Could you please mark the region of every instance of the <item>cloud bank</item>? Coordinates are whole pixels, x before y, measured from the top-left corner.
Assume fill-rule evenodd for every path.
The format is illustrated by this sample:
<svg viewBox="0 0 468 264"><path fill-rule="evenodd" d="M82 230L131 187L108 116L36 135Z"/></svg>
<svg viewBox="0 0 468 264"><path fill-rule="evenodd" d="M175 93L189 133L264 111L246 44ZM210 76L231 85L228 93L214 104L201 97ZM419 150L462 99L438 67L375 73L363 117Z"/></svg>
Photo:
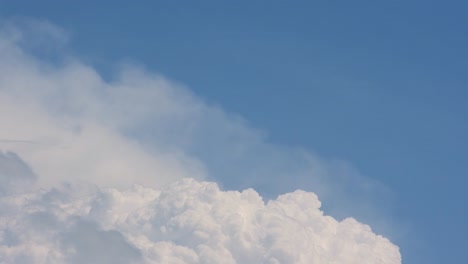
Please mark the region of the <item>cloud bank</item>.
<svg viewBox="0 0 468 264"><path fill-rule="evenodd" d="M301 191L285 194L265 204L261 197L252 189L222 192L215 183L197 181L193 179L182 179L163 189L146 188L138 186L122 191L112 188L85 190L68 186L40 192L2 198L0 224L0 262L5 263L349 263L401 263L399 249L388 240L373 233L369 227L349 218L340 222L318 210L321 204L315 194Z"/></svg>
<svg viewBox="0 0 468 264"><path fill-rule="evenodd" d="M46 22L27 21L21 26L4 24L0 34L0 151L0 255L0 262L13 263L395 263L401 262L398 248L386 239L373 233L370 228L350 218L340 221L321 213L319 199L312 193L297 191L283 195L265 204L257 192L250 189L241 192L220 190L217 185L202 180L216 180L223 188L238 189L254 187L270 199L280 193L289 192L299 187L319 194L339 218L354 213L364 218L378 211L371 201L383 202L381 194L387 191L383 186L359 175L347 163L326 161L306 151L267 143L263 132L253 128L243 119L206 103L183 86L134 66L124 65L112 81L105 81L94 68L65 53L43 54L36 50L61 49L67 39L62 30Z"/></svg>

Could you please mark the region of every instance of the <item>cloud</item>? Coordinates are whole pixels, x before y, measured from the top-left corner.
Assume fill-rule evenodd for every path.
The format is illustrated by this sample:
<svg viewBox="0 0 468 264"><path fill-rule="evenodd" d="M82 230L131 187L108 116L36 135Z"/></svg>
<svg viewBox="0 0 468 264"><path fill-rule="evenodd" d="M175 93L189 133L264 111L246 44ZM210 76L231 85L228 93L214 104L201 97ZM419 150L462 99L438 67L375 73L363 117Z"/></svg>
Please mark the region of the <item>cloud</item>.
<svg viewBox="0 0 468 264"><path fill-rule="evenodd" d="M161 189L148 188L137 186L124 190L109 188L86 189L68 186L48 191L25 194L4 199L1 208L17 208L8 214L0 214L0 262L7 263L101 263L348 263L401 263L398 247L385 238L374 234L369 227L349 218L340 222L320 211L320 202L315 194L303 191L288 193L266 203L252 188L241 191L221 191L215 183L197 181L193 179L183 179Z"/></svg>
<svg viewBox="0 0 468 264"><path fill-rule="evenodd" d="M77 263L75 264L90 263L114 264L121 263L123 264L141 262L141 256L140 251L125 240L124 236L120 232L113 230L108 231L102 230L93 222L81 221L77 221L71 229L61 235L60 242L62 246L62 252L70 252L66 259L66 263Z"/></svg>
<svg viewBox="0 0 468 264"><path fill-rule="evenodd" d="M50 62L49 57L34 56L20 44L29 34L12 34L8 32L22 32L20 28L0 33L0 119L4 128L0 132L0 148L18 153L40 177L39 186L52 186L62 181L79 180L89 181L102 186L127 187L134 183L150 186L160 186L184 177L217 180L224 188L235 189L254 187L269 198L286 191L291 191L299 187L318 193L330 208L342 217L351 213L349 207L359 211L360 216L366 217L378 207L370 201L386 202L391 195L390 191L378 183L362 176L346 163L325 160L310 152L297 148L269 144L264 132L254 128L243 118L206 103L184 86L132 65L123 65L113 80L105 81L95 69L76 58L63 55L61 61ZM61 38L56 35L61 31L50 25L29 28L36 28L34 35L49 36L50 42L60 42ZM364 209L354 208L358 201Z"/></svg>
<svg viewBox="0 0 468 264"><path fill-rule="evenodd" d="M0 41L0 70L0 119L4 129L0 130L0 148L16 152L31 165L32 169L40 175L39 186L53 186L63 181L80 180L94 183L103 186L115 186L124 187L136 183L154 186L162 185L184 177L204 178L204 166L194 158L186 156L182 151L164 149L147 149L138 141L124 135L123 130L132 127L134 122L140 122L139 118L160 115L176 115L179 110L171 101L172 95L169 85L162 78L140 77L127 72L120 82L112 85L104 82L93 69L78 62L71 62L62 67L55 67L27 54L15 43L19 41L12 37L2 37ZM133 88L134 82L141 82ZM183 108L185 112L191 110Z"/></svg>
<svg viewBox="0 0 468 264"><path fill-rule="evenodd" d="M22 188L32 184L36 179L37 177L28 165L20 158L16 154L12 152L0 152L0 195L8 193Z"/></svg>
<svg viewBox="0 0 468 264"><path fill-rule="evenodd" d="M314 260L323 263L339 263L348 257L360 263L399 263L398 248L385 239L372 233L368 227L350 219L339 221L321 214L318 200L312 193L296 191L264 204L257 191L268 199L299 188L317 193L325 202L327 209L338 219L353 215L370 222L381 231L390 191L379 183L361 175L346 162L325 160L308 151L269 143L264 132L254 128L243 118L204 101L182 85L133 65L122 65L115 78L106 82L93 67L63 53L64 48L57 54L38 52L45 47L64 46L68 38L62 30L46 22L27 21L26 25L9 24L0 31L0 148L0 180L2 184L0 201L3 262L11 263L118 262L110 256L115 249L123 254L121 260L151 263L207 263L214 259L223 260L215 262L298 263ZM102 241L110 247L100 249L101 255L88 248L89 239ZM243 192L221 192L215 184L201 181L214 180L224 189L243 189L254 187Z"/></svg>

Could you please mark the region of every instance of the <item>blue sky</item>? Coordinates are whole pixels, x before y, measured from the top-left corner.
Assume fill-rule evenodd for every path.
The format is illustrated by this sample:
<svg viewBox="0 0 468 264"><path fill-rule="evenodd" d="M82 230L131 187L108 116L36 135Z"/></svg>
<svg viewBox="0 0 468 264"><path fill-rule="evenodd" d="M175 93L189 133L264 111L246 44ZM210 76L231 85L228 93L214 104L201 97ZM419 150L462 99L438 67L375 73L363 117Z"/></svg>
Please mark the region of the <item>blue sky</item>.
<svg viewBox="0 0 468 264"><path fill-rule="evenodd" d="M61 27L70 34L69 51L95 67L110 79L118 62L131 61L185 85L209 103L218 105L228 112L240 114L254 127L266 131L268 143L284 146L295 146L313 152L326 159L347 160L364 176L377 180L394 192L388 217L403 228L405 236L396 236L396 243L400 246L404 263L461 263L465 258L468 217L466 183L468 156L468 125L466 121L468 92L468 15L468 2L464 1L247 1L213 1L189 2L157 1L151 3L142 1L103 1L97 4L93 1L82 1L78 4L65 1L0 1L0 15L2 19L23 17L46 20Z"/></svg>

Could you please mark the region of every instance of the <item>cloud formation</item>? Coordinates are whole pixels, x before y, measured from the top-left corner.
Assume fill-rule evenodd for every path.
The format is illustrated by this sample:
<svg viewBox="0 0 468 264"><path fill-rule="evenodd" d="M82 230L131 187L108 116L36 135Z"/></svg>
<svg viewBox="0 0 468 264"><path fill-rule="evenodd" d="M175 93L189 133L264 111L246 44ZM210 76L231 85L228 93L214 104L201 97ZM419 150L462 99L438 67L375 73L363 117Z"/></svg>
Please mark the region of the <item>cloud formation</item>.
<svg viewBox="0 0 468 264"><path fill-rule="evenodd" d="M21 196L10 196L2 199L1 210L9 212L0 216L0 262L5 263L348 263L401 263L398 247L386 239L373 233L369 227L349 218L340 222L320 211L320 202L315 194L301 191L285 194L265 204L261 197L252 189L241 191L221 191L215 183L197 181L193 179L183 179L161 189L146 188L137 185L122 192L114 188L82 189L69 186Z"/></svg>
<svg viewBox="0 0 468 264"><path fill-rule="evenodd" d="M39 55L33 50L62 47L67 39L62 30L46 22L26 21L21 28L7 23L0 32L0 148L0 234L0 262L11 263L321 263L401 263L398 248L386 239L373 233L370 228L350 218L340 221L322 214L316 194L303 191L292 192L265 203L257 192L262 192L269 199L299 187L318 193L340 218L353 212L361 217L377 212L371 200L382 202L382 196L387 190L379 184L361 176L345 163L325 161L307 151L269 144L263 132L253 128L243 118L206 103L183 86L135 66L123 65L116 78L106 82L93 67L65 54ZM258 188L242 191L221 191L216 184L201 180L215 180L225 189Z"/></svg>
<svg viewBox="0 0 468 264"><path fill-rule="evenodd" d="M252 127L243 118L206 103L186 88L161 76L131 65L122 65L111 81L105 81L95 69L62 51L52 56L48 53L44 55L27 47L64 47L67 37L61 35L62 30L45 22L27 21L22 26L7 24L0 32L0 119L3 127L0 131L0 149L13 151L22 157L40 177L38 185L45 187L53 186L63 181L80 180L97 184L101 186L127 187L134 183L155 187L161 186L185 177L215 180L224 188L239 189L254 187L265 196L272 198L281 193L291 191L299 187L318 193L328 208L341 218L354 213L369 221L378 222L378 208L389 207L388 198L392 196L390 191L372 179L363 177L345 162L325 160L306 150L268 143L264 132Z"/></svg>

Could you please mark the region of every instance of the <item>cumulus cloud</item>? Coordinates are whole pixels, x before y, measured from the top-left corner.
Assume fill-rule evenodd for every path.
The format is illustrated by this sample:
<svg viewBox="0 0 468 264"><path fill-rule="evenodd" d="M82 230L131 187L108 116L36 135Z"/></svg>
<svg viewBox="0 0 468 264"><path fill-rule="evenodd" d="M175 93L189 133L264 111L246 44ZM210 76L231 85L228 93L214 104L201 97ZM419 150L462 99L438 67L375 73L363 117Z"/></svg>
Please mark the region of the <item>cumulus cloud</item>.
<svg viewBox="0 0 468 264"><path fill-rule="evenodd" d="M345 162L324 160L307 151L268 143L264 132L251 127L246 120L205 102L183 86L135 66L124 65L112 80L106 82L93 67L65 54L45 54L38 51L53 47L63 47L68 39L63 30L46 22L27 21L21 25L7 23L0 32L0 149L0 254L2 263L293 263L399 263L399 249L384 238L374 234L369 227L350 219L338 220L322 214L317 196L309 192L298 191L281 196L265 204L257 191L270 199L281 193L290 192L298 188L316 192L325 201L330 211L340 218L351 215L366 219L379 227L378 208L385 206L388 190L380 184L362 176ZM222 192L216 184L201 181L216 180L223 189L244 189L255 186L256 190Z"/></svg>
<svg viewBox="0 0 468 264"><path fill-rule="evenodd" d="M369 226L363 225L350 217L340 222L320 211L321 204L316 195L310 192L298 191L282 195L266 203L252 188L241 191L221 191L215 183L197 181L193 179L183 179L161 189L146 188L136 185L129 189L119 190L112 188L83 189L70 186L19 196L10 196L3 200L1 209L12 208L8 214L0 214L0 262L5 263L348 263L401 263L398 247L385 238L373 233Z"/></svg>

